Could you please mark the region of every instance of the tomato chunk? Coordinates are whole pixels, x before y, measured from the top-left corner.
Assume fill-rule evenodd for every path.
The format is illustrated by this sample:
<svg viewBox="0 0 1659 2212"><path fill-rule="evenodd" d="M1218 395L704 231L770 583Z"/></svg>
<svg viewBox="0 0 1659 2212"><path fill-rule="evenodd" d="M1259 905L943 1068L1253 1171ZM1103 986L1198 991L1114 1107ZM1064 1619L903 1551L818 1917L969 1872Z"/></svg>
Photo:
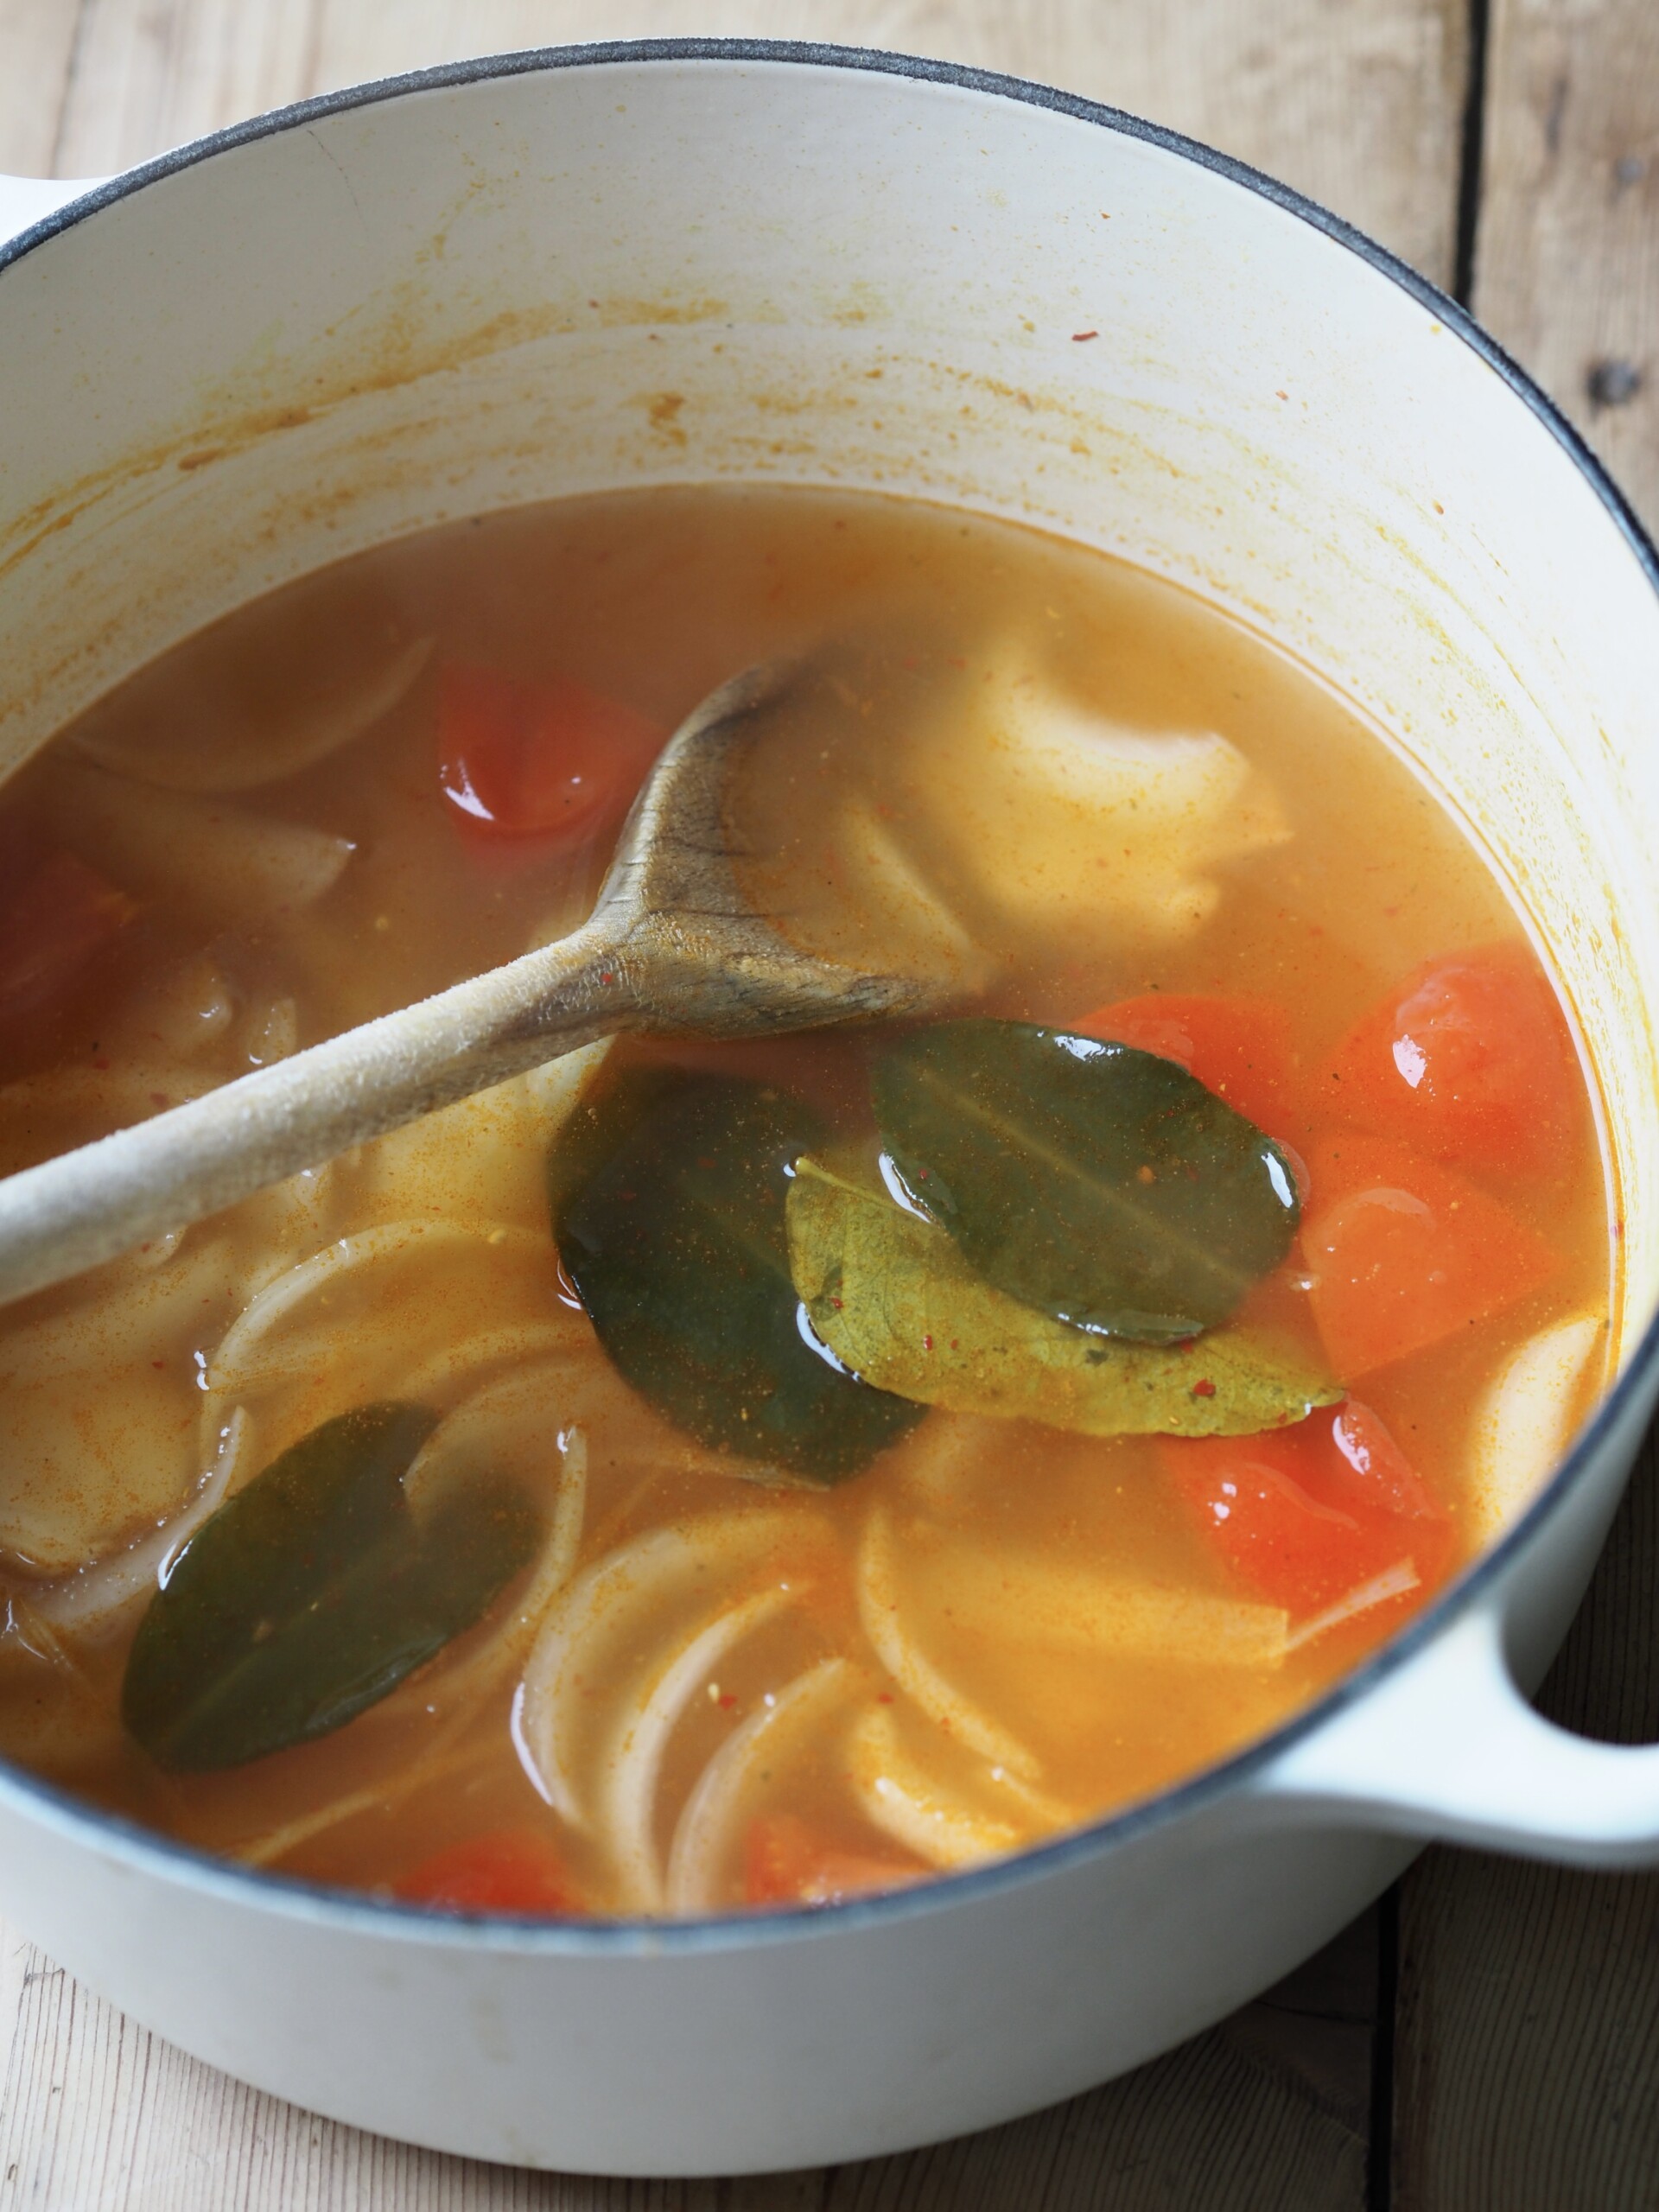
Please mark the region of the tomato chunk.
<svg viewBox="0 0 1659 2212"><path fill-rule="evenodd" d="M438 689L440 785L465 833L481 841L565 840L618 825L667 733L631 708L565 677L527 686L493 669L452 664L441 670Z"/></svg>
<svg viewBox="0 0 1659 2212"><path fill-rule="evenodd" d="M1573 1160L1583 1126L1582 1081L1561 1008L1527 947L1503 943L1427 963L1363 1017L1340 1046L1323 1089L1342 1117L1408 1143L1421 1154L1479 1173L1560 1174Z"/></svg>
<svg viewBox="0 0 1659 2212"><path fill-rule="evenodd" d="M1522 1301L1548 1281L1560 1263L1554 1249L1511 1210L1451 1172L1384 1138L1359 1134L1326 1141L1311 1159L1312 1198L1302 1222L1302 1249L1314 1284L1309 1297L1313 1316L1337 1374L1348 1382L1433 1345Z"/></svg>
<svg viewBox="0 0 1659 2212"><path fill-rule="evenodd" d="M584 1909L558 1851L550 1840L529 1828L506 1828L481 1835L436 1852L391 1885L397 1897L442 1910L521 1915L579 1915Z"/></svg>
<svg viewBox="0 0 1659 2212"><path fill-rule="evenodd" d="M1248 1119L1270 1134L1278 1134L1294 1117L1290 1017L1285 1007L1266 997L1151 993L1105 1005L1070 1026L1080 1034L1127 1044L1177 1062Z"/></svg>
<svg viewBox="0 0 1659 2212"><path fill-rule="evenodd" d="M1162 1463L1190 1516L1242 1587L1299 1618L1317 1614L1408 1560L1421 1587L1440 1580L1450 1561L1455 1536L1450 1517L1437 1505L1374 1410L1351 1399L1334 1411L1325 1408L1291 1427L1247 1437L1162 1440Z"/></svg>
<svg viewBox="0 0 1659 2212"><path fill-rule="evenodd" d="M0 894L0 1020L31 1014L59 998L74 984L96 955L129 921L136 911L133 902L97 872L67 851L58 851L29 868L10 895Z"/></svg>
<svg viewBox="0 0 1659 2212"><path fill-rule="evenodd" d="M922 1878L927 1871L918 1860L846 1850L827 1840L798 1815L779 1813L756 1817L747 1834L744 1863L744 1897L748 1905L787 1904L822 1905L906 1885Z"/></svg>

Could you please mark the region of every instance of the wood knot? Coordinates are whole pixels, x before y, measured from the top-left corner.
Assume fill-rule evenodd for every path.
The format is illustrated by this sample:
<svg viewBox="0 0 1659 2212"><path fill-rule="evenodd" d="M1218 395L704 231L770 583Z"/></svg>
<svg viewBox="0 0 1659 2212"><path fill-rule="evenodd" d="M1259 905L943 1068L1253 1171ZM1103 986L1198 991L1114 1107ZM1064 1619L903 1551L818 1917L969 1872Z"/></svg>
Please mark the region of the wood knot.
<svg viewBox="0 0 1659 2212"><path fill-rule="evenodd" d="M1592 404L1600 409L1627 405L1641 390L1643 379L1641 369L1627 359L1609 358L1592 362L1586 375L1586 391Z"/></svg>

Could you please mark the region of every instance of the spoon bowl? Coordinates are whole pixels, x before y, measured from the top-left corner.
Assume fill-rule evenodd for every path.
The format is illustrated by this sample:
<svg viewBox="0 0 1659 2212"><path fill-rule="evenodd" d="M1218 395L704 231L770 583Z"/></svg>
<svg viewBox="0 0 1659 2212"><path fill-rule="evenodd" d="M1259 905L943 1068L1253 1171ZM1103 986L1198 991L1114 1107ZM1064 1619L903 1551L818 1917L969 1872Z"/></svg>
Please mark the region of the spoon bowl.
<svg viewBox="0 0 1659 2212"><path fill-rule="evenodd" d="M580 929L498 968L236 1080L197 1099L0 1181L0 1304L40 1291L376 1137L592 1041L623 1031L723 1039L929 1014L949 1001L948 983L901 973L869 973L812 955L790 941L781 916L758 910L744 894L728 820L729 795L768 709L789 690L793 668L755 667L723 684L697 706L669 741L633 804L591 918Z"/></svg>

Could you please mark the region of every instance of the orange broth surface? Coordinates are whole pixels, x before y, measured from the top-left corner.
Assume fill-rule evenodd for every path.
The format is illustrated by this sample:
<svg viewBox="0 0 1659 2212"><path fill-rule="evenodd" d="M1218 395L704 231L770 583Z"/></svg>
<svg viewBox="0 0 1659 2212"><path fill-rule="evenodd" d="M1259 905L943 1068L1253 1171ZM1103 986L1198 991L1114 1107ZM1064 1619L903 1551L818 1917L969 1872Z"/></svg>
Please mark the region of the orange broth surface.
<svg viewBox="0 0 1659 2212"><path fill-rule="evenodd" d="M1344 1392L1291 1431L1194 1444L934 1408L849 1479L820 1488L687 1435L615 1373L550 1236L544 1160L565 1116L647 1062L725 1072L809 1099L840 1139L868 1141L874 1031L723 1046L632 1042L490 1093L0 1315L0 1749L80 1795L196 1845L300 1877L485 1910L676 1913L830 1899L976 1863L1144 1798L1257 1738L1350 1669L1498 1532L1525 1497L1502 1488L1489 1442L1531 1346L1557 1347L1536 1427L1565 1439L1602 1383L1611 1277L1609 1186L1586 1079L1510 894L1465 832L1373 728L1295 664L1192 596L1108 558L1015 528L877 498L692 488L575 501L474 521L384 548L272 594L163 657L65 733L0 795L0 1168L23 1167L515 955L585 916L626 803L658 745L709 689L753 663L869 639L837 677L846 710L759 755L743 816L753 887L827 950L954 963L967 1013L1121 1040L1178 1060L1280 1142L1303 1186L1302 1230L1240 1318ZM343 1727L244 1763L195 1772L151 1756L123 1725L120 1684L136 1626L212 1497L231 1497L323 1421L388 1400L429 1407L454 1464L508 1471L537 1511L540 1548L480 1618ZM1093 783L1053 765L1081 749L1103 763Z"/></svg>

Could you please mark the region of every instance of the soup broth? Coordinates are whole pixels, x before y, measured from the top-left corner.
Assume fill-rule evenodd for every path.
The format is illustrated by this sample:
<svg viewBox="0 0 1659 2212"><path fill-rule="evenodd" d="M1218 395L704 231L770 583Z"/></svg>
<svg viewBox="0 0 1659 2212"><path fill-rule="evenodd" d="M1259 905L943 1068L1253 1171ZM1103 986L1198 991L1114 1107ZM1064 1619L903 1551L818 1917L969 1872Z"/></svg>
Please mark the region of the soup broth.
<svg viewBox="0 0 1659 2212"><path fill-rule="evenodd" d="M14 1172L566 933L588 912L629 798L673 727L713 686L759 661L799 671L753 753L733 819L748 891L816 950L937 973L957 995L949 1020L721 1046L628 1039L556 1062L0 1314L0 1749L92 1802L250 1864L456 1910L650 1915L830 1902L1006 1853L1155 1792L1268 1731L1391 1634L1525 1504L1603 1381L1614 1244L1590 1086L1514 903L1471 840L1384 740L1310 674L1199 601L1103 556L1009 526L869 497L690 488L575 501L481 519L376 550L255 603L138 674L56 740L0 798L0 1169Z"/></svg>

